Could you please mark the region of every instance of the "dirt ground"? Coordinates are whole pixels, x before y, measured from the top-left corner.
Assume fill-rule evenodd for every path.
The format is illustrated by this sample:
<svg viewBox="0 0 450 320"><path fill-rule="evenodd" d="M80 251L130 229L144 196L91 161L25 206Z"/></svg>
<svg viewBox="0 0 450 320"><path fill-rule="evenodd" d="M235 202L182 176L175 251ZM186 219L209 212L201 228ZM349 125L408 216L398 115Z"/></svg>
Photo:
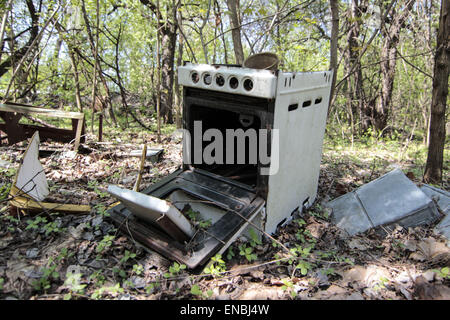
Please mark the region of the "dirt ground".
<svg viewBox="0 0 450 320"><path fill-rule="evenodd" d="M150 252L116 229L105 210L116 201L105 191L109 183L132 189L135 182L139 167L140 157L129 157L129 151L139 149L145 140L149 147L161 146L165 151L157 163L146 161L141 186L141 190L177 169L181 163L181 138L175 134L165 136L161 144L156 144L156 136L145 133L131 133L104 143L96 143L89 138L77 155L70 151L70 146L51 142L41 142L41 159L50 187L49 201L63 203L92 205L92 212L83 214L66 214L55 211L36 214L19 214L8 205L7 199L1 201L0 234L0 299L274 299L349 299L353 300L374 299L450 299L450 251L442 237L433 233L433 226L424 226L406 230L400 227L384 235L371 231L351 237L332 225L324 205L328 201L348 192L390 171L398 165L418 185L420 178L415 173L418 169L413 160L398 160L395 156L377 153L376 157L325 147L316 203L309 209L278 230L272 239L238 239L222 257L216 256L206 271L193 273L182 265L166 259L154 252ZM10 184L27 144L23 142L15 145L0 147L2 173L0 182L3 189Z"/></svg>

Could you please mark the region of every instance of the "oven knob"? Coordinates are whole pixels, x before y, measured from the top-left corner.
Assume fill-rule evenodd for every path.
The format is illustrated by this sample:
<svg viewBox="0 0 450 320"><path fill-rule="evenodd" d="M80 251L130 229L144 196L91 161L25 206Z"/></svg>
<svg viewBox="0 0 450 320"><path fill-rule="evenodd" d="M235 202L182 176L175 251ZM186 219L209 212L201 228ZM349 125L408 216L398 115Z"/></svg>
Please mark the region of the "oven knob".
<svg viewBox="0 0 450 320"><path fill-rule="evenodd" d="M191 79L193 83L197 83L199 80L199 76L197 72L192 72L191 75Z"/></svg>
<svg viewBox="0 0 450 320"><path fill-rule="evenodd" d="M203 76L203 80L204 84L209 85L212 83L212 78L210 74L209 73L205 73Z"/></svg>
<svg viewBox="0 0 450 320"><path fill-rule="evenodd" d="M225 80L223 76L221 75L217 75L216 78L216 84L220 87L221 87L225 84Z"/></svg>
<svg viewBox="0 0 450 320"><path fill-rule="evenodd" d="M235 89L237 88L239 84L239 80L236 77L232 76L229 80L229 85L231 89Z"/></svg>

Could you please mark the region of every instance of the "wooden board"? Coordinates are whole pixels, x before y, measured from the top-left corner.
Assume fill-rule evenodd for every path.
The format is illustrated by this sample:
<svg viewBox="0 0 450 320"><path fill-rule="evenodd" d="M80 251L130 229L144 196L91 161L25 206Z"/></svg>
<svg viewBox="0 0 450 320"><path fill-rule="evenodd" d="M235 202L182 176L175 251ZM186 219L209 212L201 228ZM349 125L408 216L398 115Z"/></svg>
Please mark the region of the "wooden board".
<svg viewBox="0 0 450 320"><path fill-rule="evenodd" d="M23 114L38 114L43 115L60 118L79 119L84 118L84 114L79 112L72 112L57 110L49 109L34 107L22 106L16 105L0 104L0 111L20 113Z"/></svg>
<svg viewBox="0 0 450 320"><path fill-rule="evenodd" d="M64 134L71 136L69 141L74 140L74 149L78 150L84 126L84 113L78 112L72 112L42 108L18 104L0 104L0 116L5 122L4 124L0 124L0 129L4 131L8 136L9 143L12 144L23 140L30 136L30 129L34 129L43 132L42 138L49 137L59 141L63 138ZM65 118L72 119L72 130L57 129L19 124L21 115L30 115L32 114L40 115L58 118Z"/></svg>
<svg viewBox="0 0 450 320"><path fill-rule="evenodd" d="M62 204L63 203L38 202L30 198L25 195L21 195L21 191L14 186L11 188L10 195L14 198L8 202L10 205L19 209L33 211L54 211L70 213L88 213L91 211L91 207L88 205Z"/></svg>

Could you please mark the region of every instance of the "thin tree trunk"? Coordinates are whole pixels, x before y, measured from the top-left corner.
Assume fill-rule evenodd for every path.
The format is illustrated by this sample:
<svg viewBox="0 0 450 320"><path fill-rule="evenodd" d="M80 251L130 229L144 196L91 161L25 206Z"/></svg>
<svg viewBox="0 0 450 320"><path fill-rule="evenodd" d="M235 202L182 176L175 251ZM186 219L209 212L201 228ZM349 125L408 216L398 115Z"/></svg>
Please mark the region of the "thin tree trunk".
<svg viewBox="0 0 450 320"><path fill-rule="evenodd" d="M106 108L114 124L117 126L118 124L114 114L113 108L111 102L111 97L109 88L105 78L102 71L99 59L98 53L95 48L99 41L94 41L88 17L85 6L85 2L86 1L82 0L81 4L82 4L81 8L82 10L84 21L85 21L88 38L94 59L94 68L96 72L94 72L94 78L97 72L104 88L106 96L105 97ZM98 37L99 31L99 8L98 6L97 15L97 19L96 23L98 23L97 28L96 36Z"/></svg>
<svg viewBox="0 0 450 320"><path fill-rule="evenodd" d="M446 0L442 0L441 4L439 26L437 37L437 45L435 57L431 111L430 134L430 141L426 165L423 180L428 183L440 183L442 179L443 161L443 157L446 134L446 122L445 115L449 81L450 67L450 1Z"/></svg>
<svg viewBox="0 0 450 320"><path fill-rule="evenodd" d="M379 101L374 111L374 126L377 131L383 131L386 127L391 109L396 67L397 57L397 48L401 31L404 23L414 5L415 0L409 0L406 6L402 8L400 13L396 13L394 9L392 12L392 23L387 29L383 20L381 29L384 40L381 52L381 62L380 67L382 76L381 81L382 89Z"/></svg>
<svg viewBox="0 0 450 320"><path fill-rule="evenodd" d="M31 21L30 37L27 42L24 46L17 50L13 50L14 46L11 46L11 55L0 64L0 77L1 77L10 70L11 66L13 69L16 67L16 63L22 59L25 54L29 51L30 47L34 46L35 41L39 34L39 16L37 13L32 0L27 0L26 2L29 13L30 13ZM11 23L10 21L11 29L10 27L11 38L10 43L15 43L14 39L12 27L12 13L13 7L9 11L11 15Z"/></svg>
<svg viewBox="0 0 450 320"><path fill-rule="evenodd" d="M64 29L60 23L56 21L54 21L54 25L58 32L59 33L59 37L65 41L67 45L68 49L68 52L71 64L75 87L75 98L77 107L79 111L83 111L83 106L81 100L81 93L79 81L79 77L78 64L75 57L75 51L73 46L72 43L67 40L64 36Z"/></svg>
<svg viewBox="0 0 450 320"><path fill-rule="evenodd" d="M173 105L173 93L174 71L176 44L176 25L171 23L167 23L169 26L161 28L161 70L161 114L166 123L173 123L173 113L172 109Z"/></svg>
<svg viewBox="0 0 450 320"><path fill-rule="evenodd" d="M197 60L194 52L189 42L189 40L185 35L183 28L182 16L181 11L176 15L176 19L177 27L183 37L183 40L187 46L192 57L193 62L197 63ZM179 7L179 5L181 4L177 3L177 7ZM141 0L142 3L143 0Z"/></svg>
<svg viewBox="0 0 450 320"><path fill-rule="evenodd" d="M44 32L53 18L59 10L61 6L58 6L56 10L55 10L39 32L34 38L33 36L33 41L29 45L25 53L21 57L20 61L16 67L12 63L13 69L13 73L3 98L3 101L6 101L8 98L10 89L14 82L17 75L21 70L24 63L27 59L29 55L38 45L41 39ZM34 8L34 7L31 1L31 6L33 9L29 9L31 14L36 16L36 12L31 13ZM32 16L33 23L38 23L38 18ZM30 63L35 59L33 58Z"/></svg>
<svg viewBox="0 0 450 320"><path fill-rule="evenodd" d="M56 40L55 49L52 61L52 77L55 78L58 73L58 67L59 57L63 40L61 36L58 36L58 39ZM55 81L51 83L50 87L52 92L56 92L56 91L58 87L59 83Z"/></svg>
<svg viewBox="0 0 450 320"><path fill-rule="evenodd" d="M352 0L349 10L348 17L351 26L348 31L347 38L348 49L347 50L347 69L349 70L353 69L354 73L347 79L349 94L348 108L351 113L351 117L353 120L358 113L360 121L360 131L365 132L369 126L369 122L367 114L367 108L365 100L365 96L363 86L363 80L361 66L361 57L359 53L359 49L361 45L359 39L360 34L361 16L362 12L365 11L365 2L357 0ZM351 127L353 128L354 124L353 122Z"/></svg>
<svg viewBox="0 0 450 320"><path fill-rule="evenodd" d="M114 68L116 72L117 79L117 83L119 87L121 97L123 106L127 115L129 113L134 120L145 129L150 130L152 129L145 125L133 112L128 105L126 98L126 91L123 85L122 78L120 73L119 56L119 50L120 40L122 33L122 24L120 24L118 33L117 37L111 36L115 38L115 64ZM126 124L127 128L129 127L128 122L128 118L126 118Z"/></svg>
<svg viewBox="0 0 450 320"><path fill-rule="evenodd" d="M156 32L157 36L156 47L156 54L157 62L156 79L157 79L156 83L157 101L156 105L157 109L157 140L159 144L161 141L161 134L160 129L161 123L160 114L161 92L161 72L160 74L161 65L160 58L161 60L160 53L160 11L159 0L157 0L156 16L157 20L157 28Z"/></svg>
<svg viewBox="0 0 450 320"><path fill-rule="evenodd" d="M232 37L235 55L236 64L243 64L244 60L244 55L241 38L241 21L239 11L239 0L227 0L227 5L230 12L230 22L232 30Z"/></svg>
<svg viewBox="0 0 450 320"><path fill-rule="evenodd" d="M228 64L228 53L223 26L222 11L221 13L219 2L216 0L215 1L217 8L217 13L220 20L220 31L223 45L224 51L224 60L225 64Z"/></svg>
<svg viewBox="0 0 450 320"><path fill-rule="evenodd" d="M123 88L122 79L120 74L119 55L119 50L120 40L122 32L122 23L120 23L117 37L115 37L115 60L114 58L115 64L115 68L117 79L118 84L122 101L122 104L125 111L126 116L125 118L126 128L129 128L128 115L128 113L132 114L127 103L126 98L126 92L124 86Z"/></svg>
<svg viewBox="0 0 450 320"><path fill-rule="evenodd" d="M3 51L4 45L4 32L6 24L8 14L11 7L12 0L9 0L5 7L5 11L3 15L2 20L0 27L0 62Z"/></svg>
<svg viewBox="0 0 450 320"><path fill-rule="evenodd" d="M160 72L161 76L160 81L160 115L165 123L173 123L173 93L174 71L177 32L177 11L179 3L172 0L167 6L167 17L164 23L164 25L159 28L160 32L160 61L161 59ZM158 22L162 17L160 7L157 11Z"/></svg>
<svg viewBox="0 0 450 320"><path fill-rule="evenodd" d="M97 31L96 41L92 40L91 43L91 49L93 47L94 64L94 68L92 82L92 90L91 97L92 101L91 106L92 113L91 126L91 133L94 134L94 129L95 115L96 111L95 108L96 102L97 80L98 55L98 28ZM84 0L82 2L83 13L85 17L86 27L88 30L88 34L92 36L90 31L90 27L87 18L87 14L84 8L85 8ZM97 14L98 19L99 8L99 0L96 1ZM100 123L102 119L100 119L99 124L99 133L101 129L100 127ZM97 18L97 27L99 21Z"/></svg>
<svg viewBox="0 0 450 320"><path fill-rule="evenodd" d="M198 30L200 39L201 41L203 51L206 64L209 64L209 62L207 46L204 41L203 30L206 25L208 21L211 7L211 0L209 0L208 5L208 7L205 18L203 19L202 24L199 28Z"/></svg>
<svg viewBox="0 0 450 320"><path fill-rule="evenodd" d="M83 106L81 102L81 98L79 80L78 68L73 51L69 48L69 56L70 58L75 85L75 95L77 108L79 111L83 111Z"/></svg>
<svg viewBox="0 0 450 320"><path fill-rule="evenodd" d="M175 74L175 80L174 78L175 86L174 90L175 94L175 97L174 102L176 110L175 117L176 129L182 128L181 118L182 120L182 98L181 89L178 83L178 77L176 71ZM184 43L182 35L181 34L179 35L178 50L177 63L177 67L181 66L182 64L183 51Z"/></svg>
<svg viewBox="0 0 450 320"><path fill-rule="evenodd" d="M160 39L157 57L160 64L159 70L160 74L159 83L157 90L157 100L160 99L160 116L164 117L165 123L173 123L173 87L174 71L176 44L177 33L178 25L187 43L188 43L185 34L181 28L181 20L177 12L181 2L176 0L168 1L166 7L167 17L162 26L159 22L163 19L159 5L159 1L155 4L148 0L140 0L140 2L151 9L156 16L157 22L157 35Z"/></svg>
<svg viewBox="0 0 450 320"><path fill-rule="evenodd" d="M339 26L339 0L329 0L330 6L332 24L330 44L330 62L329 69L333 71L333 75L331 89L330 100L330 104L327 110L330 110L332 98L334 93L334 87L336 83L337 69L337 59L338 61L337 54L338 54L337 49L338 40Z"/></svg>

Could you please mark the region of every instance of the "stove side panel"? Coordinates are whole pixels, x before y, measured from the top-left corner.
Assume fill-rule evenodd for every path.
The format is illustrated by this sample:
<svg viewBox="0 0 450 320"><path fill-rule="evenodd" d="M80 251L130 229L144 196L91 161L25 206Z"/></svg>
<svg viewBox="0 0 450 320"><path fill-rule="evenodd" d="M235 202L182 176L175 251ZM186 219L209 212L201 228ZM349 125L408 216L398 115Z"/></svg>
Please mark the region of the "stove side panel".
<svg viewBox="0 0 450 320"><path fill-rule="evenodd" d="M323 142L331 87L332 71L304 73L280 73L278 79L274 115L274 129L278 129L278 142L272 136L272 151L276 152L275 144L278 143L278 171L269 176L268 188L266 232L274 233L278 225L283 224L290 220L292 214L297 208L301 210L303 206L310 207L316 198ZM275 172L277 167L275 154L271 154L271 169Z"/></svg>

